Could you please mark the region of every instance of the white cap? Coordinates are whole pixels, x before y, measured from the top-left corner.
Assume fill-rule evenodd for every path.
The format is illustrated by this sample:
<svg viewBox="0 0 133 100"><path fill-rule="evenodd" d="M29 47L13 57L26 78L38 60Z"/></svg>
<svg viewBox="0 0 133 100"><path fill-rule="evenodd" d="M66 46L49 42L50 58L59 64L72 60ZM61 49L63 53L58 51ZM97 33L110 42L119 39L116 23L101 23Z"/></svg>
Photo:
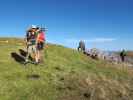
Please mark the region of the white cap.
<svg viewBox="0 0 133 100"><path fill-rule="evenodd" d="M31 28L37 28L37 26L36 25L32 25Z"/></svg>

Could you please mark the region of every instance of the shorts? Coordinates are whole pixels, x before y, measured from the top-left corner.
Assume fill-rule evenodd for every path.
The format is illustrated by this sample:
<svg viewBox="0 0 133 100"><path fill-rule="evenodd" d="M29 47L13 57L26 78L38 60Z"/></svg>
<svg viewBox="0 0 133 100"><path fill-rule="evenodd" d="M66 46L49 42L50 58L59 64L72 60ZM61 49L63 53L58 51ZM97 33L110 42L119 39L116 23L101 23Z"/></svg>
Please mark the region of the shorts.
<svg viewBox="0 0 133 100"><path fill-rule="evenodd" d="M45 43L41 42L37 44L37 50L43 50L44 46L44 44Z"/></svg>
<svg viewBox="0 0 133 100"><path fill-rule="evenodd" d="M34 45L29 45L27 49L28 53L32 54L30 53L36 53L37 49L36 51L36 46Z"/></svg>

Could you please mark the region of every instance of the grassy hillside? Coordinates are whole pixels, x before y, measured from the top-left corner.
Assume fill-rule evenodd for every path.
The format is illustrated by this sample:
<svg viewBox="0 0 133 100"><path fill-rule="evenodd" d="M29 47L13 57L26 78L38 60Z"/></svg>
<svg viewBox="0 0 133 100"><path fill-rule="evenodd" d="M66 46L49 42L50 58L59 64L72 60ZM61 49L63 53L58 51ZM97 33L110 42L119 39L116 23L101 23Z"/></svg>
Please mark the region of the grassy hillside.
<svg viewBox="0 0 133 100"><path fill-rule="evenodd" d="M0 42L0 53L1 51L0 58L0 100L132 100L133 96L133 77L132 70L122 66L113 65L105 62L103 61L96 61L74 50L66 48L62 46L49 44L47 48L45 49L44 54L44 64L39 65L27 64L26 66L17 62L11 57L11 53L13 52L17 52L18 54L18 49L24 49L24 44L23 46L22 40L16 39L8 39L6 38L3 40L0 39L0 41L4 41L8 40L8 42Z"/></svg>

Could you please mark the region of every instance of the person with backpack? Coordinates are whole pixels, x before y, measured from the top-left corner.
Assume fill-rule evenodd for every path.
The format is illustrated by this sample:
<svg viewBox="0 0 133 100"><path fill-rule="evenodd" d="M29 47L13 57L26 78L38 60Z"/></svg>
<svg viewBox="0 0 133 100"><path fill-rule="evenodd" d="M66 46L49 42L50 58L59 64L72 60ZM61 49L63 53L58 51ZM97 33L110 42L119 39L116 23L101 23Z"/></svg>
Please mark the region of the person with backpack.
<svg viewBox="0 0 133 100"><path fill-rule="evenodd" d="M84 41L81 40L79 43L78 50L79 52L81 49L81 52L85 52L85 45Z"/></svg>
<svg viewBox="0 0 133 100"><path fill-rule="evenodd" d="M36 54L37 51L36 46L36 40L37 36L35 32L36 32L36 26L34 25L32 25L30 29L27 31L26 36L26 41L27 49L27 53L25 61L27 64L29 61L29 56L32 56L32 60L33 59L35 64L38 63L37 57Z"/></svg>
<svg viewBox="0 0 133 100"><path fill-rule="evenodd" d="M124 62L125 62L126 51L123 49L120 54L121 61Z"/></svg>
<svg viewBox="0 0 133 100"><path fill-rule="evenodd" d="M36 51L37 55L36 53L37 57L37 61L40 62L38 63L43 62L43 52L45 41L46 41L45 36L45 30L42 29L42 28L38 31L37 40L36 38L36 43L37 53Z"/></svg>

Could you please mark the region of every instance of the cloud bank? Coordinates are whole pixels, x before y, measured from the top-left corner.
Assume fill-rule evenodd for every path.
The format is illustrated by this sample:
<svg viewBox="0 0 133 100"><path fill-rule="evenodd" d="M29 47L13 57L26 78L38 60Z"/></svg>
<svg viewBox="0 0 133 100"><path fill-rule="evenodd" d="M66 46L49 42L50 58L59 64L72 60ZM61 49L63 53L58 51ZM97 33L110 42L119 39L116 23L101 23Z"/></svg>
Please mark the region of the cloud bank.
<svg viewBox="0 0 133 100"><path fill-rule="evenodd" d="M112 42L116 40L115 38L93 38L89 39L66 39L66 42L69 43L77 43L81 40L82 40L87 43L105 43Z"/></svg>

